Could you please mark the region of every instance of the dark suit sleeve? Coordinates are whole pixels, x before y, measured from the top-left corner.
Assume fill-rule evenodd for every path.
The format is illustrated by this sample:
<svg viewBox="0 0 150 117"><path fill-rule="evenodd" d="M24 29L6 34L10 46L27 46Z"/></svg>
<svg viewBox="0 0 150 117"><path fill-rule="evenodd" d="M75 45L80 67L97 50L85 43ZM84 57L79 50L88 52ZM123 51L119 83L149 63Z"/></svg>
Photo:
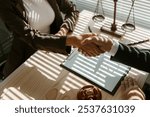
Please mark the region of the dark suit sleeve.
<svg viewBox="0 0 150 117"><path fill-rule="evenodd" d="M45 34L41 33L38 31L32 28L23 18L17 11L15 4L10 0L0 0L0 16L5 23L8 28L9 29L22 40L32 47L36 49L39 49L49 51L57 52L67 54L66 49L66 45L65 47L66 41L66 36L57 36L49 34Z"/></svg>
<svg viewBox="0 0 150 117"><path fill-rule="evenodd" d="M147 72L150 72L150 50L144 49L139 49L135 47L129 47L120 43L118 50L114 57L111 57L112 60L123 63L125 64L136 68Z"/></svg>
<svg viewBox="0 0 150 117"><path fill-rule="evenodd" d="M64 15L65 13L65 18L63 24L62 23L61 27L65 27L67 29L72 32L73 31L77 21L79 15L79 11L76 9L76 5L72 2L71 2L68 0L56 0L60 9L60 10Z"/></svg>

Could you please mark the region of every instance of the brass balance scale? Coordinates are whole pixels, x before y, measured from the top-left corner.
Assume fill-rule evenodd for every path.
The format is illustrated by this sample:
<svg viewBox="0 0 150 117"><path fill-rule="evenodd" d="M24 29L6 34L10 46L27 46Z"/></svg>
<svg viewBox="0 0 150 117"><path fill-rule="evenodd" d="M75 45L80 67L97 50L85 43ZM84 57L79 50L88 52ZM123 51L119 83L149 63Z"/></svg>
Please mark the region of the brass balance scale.
<svg viewBox="0 0 150 117"><path fill-rule="evenodd" d="M117 4L118 0L113 0L114 4L114 13L113 22L109 28L108 27L104 25L105 26L102 26L100 30L103 32L119 38L120 38L124 35L120 33L117 33L118 29L117 31L116 16ZM126 21L121 27L121 29L125 31L126 32L131 32L135 30L135 23L134 10L134 6L135 0L131 0L132 4L131 3L131 8L130 8L128 16ZM105 17L103 7L103 0L98 0L97 3L96 8L94 14L94 16L92 18L93 21L98 22L96 21L101 22L105 20ZM130 20L131 18L131 14L133 19L131 20ZM101 9L101 10L98 9L102 8Z"/></svg>

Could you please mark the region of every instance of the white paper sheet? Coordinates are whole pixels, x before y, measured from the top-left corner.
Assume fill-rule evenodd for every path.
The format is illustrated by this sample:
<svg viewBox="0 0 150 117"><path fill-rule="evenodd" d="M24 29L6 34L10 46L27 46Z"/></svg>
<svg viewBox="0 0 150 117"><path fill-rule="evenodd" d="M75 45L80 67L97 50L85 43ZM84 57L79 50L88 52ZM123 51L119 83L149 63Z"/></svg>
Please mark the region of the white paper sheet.
<svg viewBox="0 0 150 117"><path fill-rule="evenodd" d="M120 82L128 72L130 68L130 67L124 65L110 60L110 56L107 54L103 54L97 57L86 57L78 52L76 49L75 51L73 51L67 59L63 62L61 66L65 68L71 72L75 73L75 74L80 76L82 78L107 91L111 94L114 94L116 91L120 83Z"/></svg>

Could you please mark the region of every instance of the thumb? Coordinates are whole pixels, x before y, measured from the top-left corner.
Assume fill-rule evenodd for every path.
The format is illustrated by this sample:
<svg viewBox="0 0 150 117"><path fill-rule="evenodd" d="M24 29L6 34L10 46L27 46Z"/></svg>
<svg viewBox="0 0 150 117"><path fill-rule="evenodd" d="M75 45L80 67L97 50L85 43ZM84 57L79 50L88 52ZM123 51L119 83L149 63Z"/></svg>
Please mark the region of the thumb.
<svg viewBox="0 0 150 117"><path fill-rule="evenodd" d="M82 40L81 43L83 45L91 43L93 43L97 45L99 45L98 41L97 36L93 36L89 37L85 39Z"/></svg>
<svg viewBox="0 0 150 117"><path fill-rule="evenodd" d="M93 36L96 36L98 34L94 33L84 33L86 34L81 34L81 35L83 39L86 38Z"/></svg>
<svg viewBox="0 0 150 117"><path fill-rule="evenodd" d="M85 38L87 39L83 39L81 42L81 45L85 45L93 42L94 41L89 38Z"/></svg>

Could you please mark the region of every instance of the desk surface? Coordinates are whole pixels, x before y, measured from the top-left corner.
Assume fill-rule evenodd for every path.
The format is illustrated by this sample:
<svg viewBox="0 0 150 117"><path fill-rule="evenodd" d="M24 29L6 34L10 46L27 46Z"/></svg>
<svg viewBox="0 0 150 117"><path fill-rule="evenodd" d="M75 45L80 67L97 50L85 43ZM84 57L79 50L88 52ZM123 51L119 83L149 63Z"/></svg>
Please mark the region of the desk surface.
<svg viewBox="0 0 150 117"><path fill-rule="evenodd" d="M33 55L9 76L4 81L0 83L0 99L7 100L7 99L11 100L15 99L16 100L27 99L31 100L46 99L76 99L76 95L79 89L85 85L88 85L89 83L77 76L60 67L60 64L68 57L60 54L52 53L47 53L43 51L38 51ZM80 14L79 20L73 34L80 34L86 31L87 25L88 25L93 14L93 13L83 10ZM133 68L130 70L129 75L135 77L138 82L140 86L141 87L142 87L146 78L148 74ZM102 99L123 99L122 94L123 96L121 89L119 88L115 94L114 96L113 96L102 90ZM95 26L93 27L100 27L97 25L102 25L102 23L98 23L93 25ZM146 32L145 30L143 36L148 36L147 30ZM125 35L126 40L129 40L130 34L126 36ZM144 43L144 47L149 47L147 44L150 44L150 43L146 43L146 45ZM142 37L140 38L144 38L146 37ZM124 41L123 38L122 41ZM141 32L140 35L141 37Z"/></svg>

